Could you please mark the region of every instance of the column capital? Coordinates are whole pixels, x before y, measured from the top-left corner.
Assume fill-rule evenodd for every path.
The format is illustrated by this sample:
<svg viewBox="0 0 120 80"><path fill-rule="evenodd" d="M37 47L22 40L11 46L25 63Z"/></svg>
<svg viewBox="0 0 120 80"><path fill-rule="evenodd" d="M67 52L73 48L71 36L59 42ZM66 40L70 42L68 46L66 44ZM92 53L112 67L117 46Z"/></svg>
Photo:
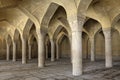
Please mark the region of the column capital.
<svg viewBox="0 0 120 80"><path fill-rule="evenodd" d="M83 21L87 18L85 16L81 14L82 15L72 14L70 16L69 14L69 19L74 20L78 20Z"/></svg>
<svg viewBox="0 0 120 80"><path fill-rule="evenodd" d="M16 41L11 42L15 45L16 45Z"/></svg>
<svg viewBox="0 0 120 80"><path fill-rule="evenodd" d="M10 44L9 43L5 43L8 44L6 45L10 47Z"/></svg>
<svg viewBox="0 0 120 80"><path fill-rule="evenodd" d="M106 31L106 33L111 32L112 28L111 30L111 27L107 28L103 28L103 32L105 33Z"/></svg>
<svg viewBox="0 0 120 80"><path fill-rule="evenodd" d="M28 41L24 38L20 39L23 41L21 42L25 42Z"/></svg>
<svg viewBox="0 0 120 80"><path fill-rule="evenodd" d="M95 39L94 38L90 38L90 41L93 42L94 42Z"/></svg>
<svg viewBox="0 0 120 80"><path fill-rule="evenodd" d="M104 35L106 39L111 39L111 28L104 28L103 31Z"/></svg>
<svg viewBox="0 0 120 80"><path fill-rule="evenodd" d="M83 26L85 21L85 17L83 16L75 16L71 17L71 19L69 23L70 23L71 29L73 31L82 31Z"/></svg>
<svg viewBox="0 0 120 80"><path fill-rule="evenodd" d="M90 39L94 39L95 38L93 34L92 36L91 34Z"/></svg>

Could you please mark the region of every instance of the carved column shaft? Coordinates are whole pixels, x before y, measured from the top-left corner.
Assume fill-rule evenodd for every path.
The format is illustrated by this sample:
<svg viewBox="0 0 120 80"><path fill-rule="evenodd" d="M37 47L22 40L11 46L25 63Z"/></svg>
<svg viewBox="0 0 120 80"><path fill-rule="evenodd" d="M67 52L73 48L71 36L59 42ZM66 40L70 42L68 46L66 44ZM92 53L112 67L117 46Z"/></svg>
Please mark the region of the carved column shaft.
<svg viewBox="0 0 120 80"><path fill-rule="evenodd" d="M53 40L52 39L50 40L51 44L51 61L55 61L55 45Z"/></svg>
<svg viewBox="0 0 120 80"><path fill-rule="evenodd" d="M27 61L26 56L26 40L24 39L22 39L22 64L26 64Z"/></svg>
<svg viewBox="0 0 120 80"><path fill-rule="evenodd" d="M16 42L13 41L13 62L17 61L16 60Z"/></svg>
<svg viewBox="0 0 120 80"><path fill-rule="evenodd" d="M28 57L30 61L32 58L32 57L31 53L32 55L31 50L31 44L28 44L29 52Z"/></svg>
<svg viewBox="0 0 120 80"><path fill-rule="evenodd" d="M44 37L39 31L38 33L38 67L43 68L45 65L45 52L44 47L45 49L44 41Z"/></svg>
<svg viewBox="0 0 120 80"><path fill-rule="evenodd" d="M9 61L10 59L10 46L7 42L7 51L6 60Z"/></svg>
<svg viewBox="0 0 120 80"><path fill-rule="evenodd" d="M91 61L95 61L95 49L94 38L92 38L90 39L91 43Z"/></svg>
<svg viewBox="0 0 120 80"><path fill-rule="evenodd" d="M57 42L56 45L56 59L58 60L60 56L59 55L59 46Z"/></svg>
<svg viewBox="0 0 120 80"><path fill-rule="evenodd" d="M107 29L103 29L103 30L105 37L105 63L106 67L109 67L107 68L112 67L112 50L111 37L111 28Z"/></svg>
<svg viewBox="0 0 120 80"><path fill-rule="evenodd" d="M72 32L72 48L71 46L72 50L72 61L73 71L73 75L78 76L76 75L81 75L83 70L82 69L82 32L77 31L73 31L75 32Z"/></svg>

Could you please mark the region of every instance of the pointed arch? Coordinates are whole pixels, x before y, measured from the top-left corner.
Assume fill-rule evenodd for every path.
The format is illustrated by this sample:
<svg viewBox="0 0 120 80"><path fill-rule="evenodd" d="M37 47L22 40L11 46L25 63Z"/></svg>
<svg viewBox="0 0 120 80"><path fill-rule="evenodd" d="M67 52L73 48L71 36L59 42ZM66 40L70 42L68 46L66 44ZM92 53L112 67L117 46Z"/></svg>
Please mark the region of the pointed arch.
<svg viewBox="0 0 120 80"><path fill-rule="evenodd" d="M12 38L10 34L8 34L6 40L6 42L10 45L12 42Z"/></svg>
<svg viewBox="0 0 120 80"><path fill-rule="evenodd" d="M78 6L78 16L81 16L81 14L84 15L83 12L84 14L87 10L89 6L93 0L80 0L80 2Z"/></svg>
<svg viewBox="0 0 120 80"><path fill-rule="evenodd" d="M87 32L89 37L92 38L94 38L94 36L99 29L101 28L102 30L102 26L97 20L90 18L86 20L83 26L83 29Z"/></svg>
<svg viewBox="0 0 120 80"><path fill-rule="evenodd" d="M27 10L21 6L19 4L18 9L21 10L29 19L30 20L34 23L37 28L41 27L40 26L39 20L34 16L31 14L33 13L31 13Z"/></svg>
<svg viewBox="0 0 120 80"><path fill-rule="evenodd" d="M37 41L37 34L34 32L30 34L28 40L28 44L32 44L30 43L32 39L33 41L33 38L36 38Z"/></svg>
<svg viewBox="0 0 120 80"><path fill-rule="evenodd" d="M21 40L21 35L18 29L15 29L13 40L16 41L20 38Z"/></svg>
<svg viewBox="0 0 120 80"><path fill-rule="evenodd" d="M96 34L95 32L94 37L96 37L96 35L102 31L103 31L101 27L100 30L99 28L97 32L96 30ZM104 35L104 34L103 33L103 35Z"/></svg>
<svg viewBox="0 0 120 80"><path fill-rule="evenodd" d="M60 32L65 32L68 36L68 32L63 26L59 25L55 31L52 38L56 40L57 37Z"/></svg>
<svg viewBox="0 0 120 80"><path fill-rule="evenodd" d="M47 32L48 26L50 22L50 21L54 15L57 10L60 6L65 10L65 8L62 6L56 3L54 3L52 2L49 6L44 16L43 17L41 24L41 30L45 32ZM66 12L67 11L65 11L65 12Z"/></svg>
<svg viewBox="0 0 120 80"><path fill-rule="evenodd" d="M32 27L32 26L34 23L29 19L28 19L23 31L23 37L27 39L28 39L30 31ZM36 29L36 27L34 24L35 29Z"/></svg>
<svg viewBox="0 0 120 80"><path fill-rule="evenodd" d="M46 34L45 41L45 45L48 45L49 40L50 42L50 38L49 34Z"/></svg>
<svg viewBox="0 0 120 80"><path fill-rule="evenodd" d="M68 35L64 32L60 32L57 37L56 44L56 48L58 46L56 54L58 55L62 55L60 57L70 58L71 57L71 53L70 50L71 52L70 47L71 49L70 45L70 41ZM58 52L59 51L61 52Z"/></svg>
<svg viewBox="0 0 120 80"><path fill-rule="evenodd" d="M64 32L63 32L59 33L59 35L57 36L56 43L62 42L61 41L64 36L65 36L69 38L67 34Z"/></svg>

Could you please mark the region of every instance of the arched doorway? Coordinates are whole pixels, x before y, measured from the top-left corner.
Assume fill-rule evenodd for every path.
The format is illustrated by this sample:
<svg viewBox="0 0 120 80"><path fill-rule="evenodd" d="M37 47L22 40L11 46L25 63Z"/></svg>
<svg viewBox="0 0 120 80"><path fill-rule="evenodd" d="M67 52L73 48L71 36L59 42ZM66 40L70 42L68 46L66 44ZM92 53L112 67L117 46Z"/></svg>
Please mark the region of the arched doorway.
<svg viewBox="0 0 120 80"><path fill-rule="evenodd" d="M20 33L16 28L14 35L14 41L13 41L16 47L16 53L15 51L16 57L16 59L22 59L22 42Z"/></svg>
<svg viewBox="0 0 120 80"><path fill-rule="evenodd" d="M96 48L95 49L96 57L98 60L105 59L105 40L104 36L103 31L98 32L95 36L95 46Z"/></svg>
<svg viewBox="0 0 120 80"><path fill-rule="evenodd" d="M59 53L61 59L62 58L66 58L70 59L71 57L70 44L69 38L66 36L65 35L61 36L61 38L59 40L59 44L58 42L59 46L59 51L60 55Z"/></svg>
<svg viewBox="0 0 120 80"><path fill-rule="evenodd" d="M89 36L84 32L82 32L82 43L83 55L83 59L89 59L90 57L90 45Z"/></svg>
<svg viewBox="0 0 120 80"><path fill-rule="evenodd" d="M112 28L112 50L113 60L120 60L119 57L120 59L120 52L119 54L120 49L120 45L119 40L120 42L120 37L119 33L116 29Z"/></svg>

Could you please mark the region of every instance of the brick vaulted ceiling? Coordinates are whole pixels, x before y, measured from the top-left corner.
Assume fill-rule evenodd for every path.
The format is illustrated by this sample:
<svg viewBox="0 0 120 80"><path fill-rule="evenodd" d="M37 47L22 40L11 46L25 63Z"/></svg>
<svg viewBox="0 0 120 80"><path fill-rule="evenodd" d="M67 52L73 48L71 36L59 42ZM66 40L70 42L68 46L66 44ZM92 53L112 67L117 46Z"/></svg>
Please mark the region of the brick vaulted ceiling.
<svg viewBox="0 0 120 80"><path fill-rule="evenodd" d="M38 24L41 23L44 18L44 15L47 11L49 8L50 3L54 3L62 5L66 10L66 15L70 15L70 9L73 12L77 10L83 11L83 13L86 17L93 19L94 19L102 24L103 27L110 27L111 25L111 24L115 25L113 24L118 20L120 16L119 17L120 12L120 0L4 0L0 0L0 37L1 35L1 31L3 34L3 31L8 31L11 26L17 28L21 26L25 26L22 24L26 21L27 23L27 18L32 17L34 21L39 21ZM51 12L51 15L50 12L47 13L47 17L47 20L49 15L50 20L53 15L51 16L53 8L48 11L52 11ZM89 1L91 1L91 4L88 5L88 9L86 10L84 10L87 12L85 12L81 9L85 9L85 7ZM59 18L58 19L64 24L68 21L64 21L67 19ZM80 9L78 8L80 3L81 3L80 7L81 7ZM21 28L22 31L25 28ZM70 3L70 5L66 5L69 3ZM56 7L58 6L56 5L53 6ZM56 9L58 8L54 8ZM117 15L118 17L116 17ZM108 25L109 23L110 25Z"/></svg>

